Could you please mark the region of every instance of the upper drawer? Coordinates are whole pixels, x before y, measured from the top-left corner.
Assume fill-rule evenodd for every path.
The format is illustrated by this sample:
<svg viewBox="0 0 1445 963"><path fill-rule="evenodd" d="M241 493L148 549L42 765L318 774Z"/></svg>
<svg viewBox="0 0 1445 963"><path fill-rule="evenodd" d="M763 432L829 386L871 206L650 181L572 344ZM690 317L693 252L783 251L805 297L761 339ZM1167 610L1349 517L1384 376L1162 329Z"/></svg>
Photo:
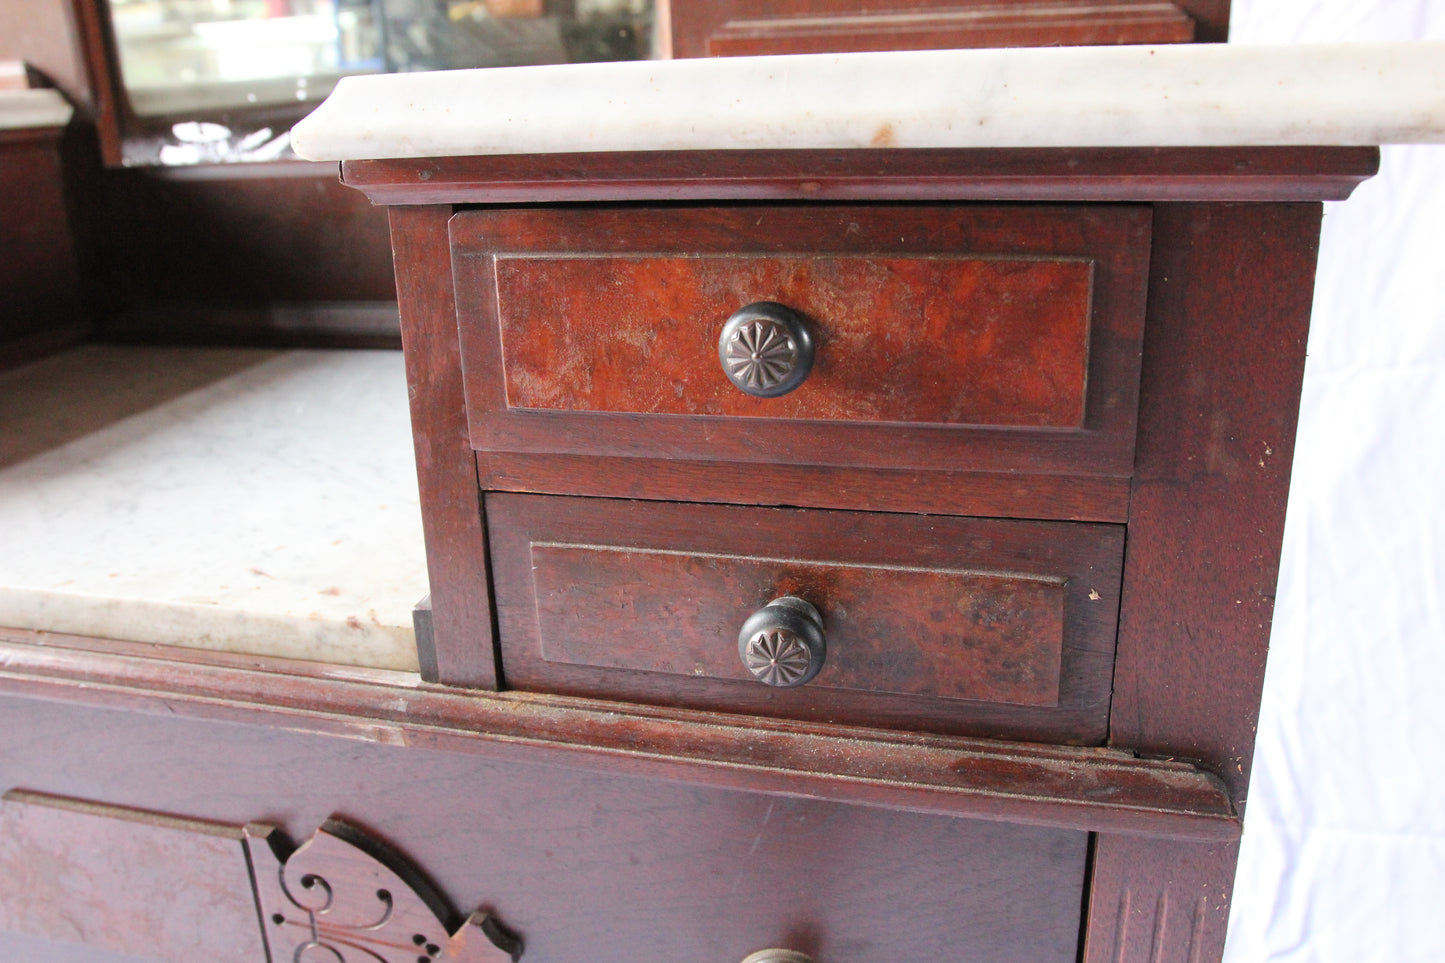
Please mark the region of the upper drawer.
<svg viewBox="0 0 1445 963"><path fill-rule="evenodd" d="M1147 209L1112 206L1064 208L875 206L467 211L452 218L453 258L472 443L484 451L880 468L1128 474L1132 453L1149 231ZM780 397L754 398L727 379L718 337L732 313L755 302L778 302L795 313L814 343L813 368L799 387ZM747 355L746 338L733 356Z"/></svg>

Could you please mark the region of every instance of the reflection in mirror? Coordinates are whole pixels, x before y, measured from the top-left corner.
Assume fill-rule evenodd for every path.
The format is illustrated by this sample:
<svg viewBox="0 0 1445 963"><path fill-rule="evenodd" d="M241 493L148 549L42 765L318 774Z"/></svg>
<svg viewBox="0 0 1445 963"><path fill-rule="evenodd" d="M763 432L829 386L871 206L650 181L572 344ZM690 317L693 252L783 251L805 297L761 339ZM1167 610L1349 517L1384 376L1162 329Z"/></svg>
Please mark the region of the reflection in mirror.
<svg viewBox="0 0 1445 963"><path fill-rule="evenodd" d="M653 0L108 0L123 83L132 113L147 136L126 136L125 164L177 164L289 158L289 126L348 74L636 59L652 56Z"/></svg>

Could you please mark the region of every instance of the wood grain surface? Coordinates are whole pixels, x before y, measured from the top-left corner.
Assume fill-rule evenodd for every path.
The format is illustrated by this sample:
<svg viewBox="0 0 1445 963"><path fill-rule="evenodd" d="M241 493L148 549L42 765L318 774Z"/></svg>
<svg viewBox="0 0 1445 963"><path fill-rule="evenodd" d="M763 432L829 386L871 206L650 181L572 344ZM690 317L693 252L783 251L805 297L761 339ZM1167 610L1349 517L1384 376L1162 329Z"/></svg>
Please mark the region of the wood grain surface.
<svg viewBox="0 0 1445 963"><path fill-rule="evenodd" d="M467 443L465 408L452 288L447 273L436 266L448 262L446 224L451 212L449 207L395 208L390 213L404 351L432 606L431 633L418 637L420 642L431 641L431 648L418 648L422 675L454 684L495 689L497 682L485 537L473 457Z"/></svg>
<svg viewBox="0 0 1445 963"><path fill-rule="evenodd" d="M13 790L14 781L0 777L5 796L0 801L0 952L4 951L3 933L9 931L101 951L168 963L256 963L267 958L241 828L236 826Z"/></svg>
<svg viewBox="0 0 1445 963"><path fill-rule="evenodd" d="M930 7L916 0L863 7L855 0L838 3L798 0L779 5L742 2L679 4L672 14L674 56L737 56L960 48L1183 43L1194 39L1195 23L1174 4L1157 0L1127 0L1103 5L1085 0L1048 0L1016 5L996 4L964 5L952 0L947 7ZM715 22L718 10L730 15L700 40L695 34Z"/></svg>
<svg viewBox="0 0 1445 963"><path fill-rule="evenodd" d="M1178 761L1138 758L1128 751L958 738L521 693L473 692L421 683L410 674L0 629L0 691L17 697L120 710L139 717L153 715L256 726L259 732L294 732L421 750L425 748L502 763L559 767L655 781L1063 828L1206 840L1237 840L1240 827L1215 777ZM22 711L8 733L23 741L45 731ZM374 786L360 770L351 788L359 800L393 788ZM37 740L60 760L70 759L66 735ZM166 767L143 767L138 777L145 784ZM179 770L167 777L185 782L190 776ZM266 755L264 734L254 753ZM93 799L96 792L64 791Z"/></svg>
<svg viewBox="0 0 1445 963"><path fill-rule="evenodd" d="M1044 202L1290 201L1343 200L1379 167L1379 150L1371 147L1249 147L1241 148L1068 148L785 150L578 153L352 161L342 163L343 180L381 204L483 203L658 202L732 200L835 202L842 201L1009 201ZM1200 7L1224 0L1192 0L1189 6Z"/></svg>
<svg viewBox="0 0 1445 963"><path fill-rule="evenodd" d="M619 208L464 211L450 221L469 426L474 447L488 451L805 465L1126 475L1131 467L1150 217L1144 207L1050 208L891 205L860 207ZM798 250L819 259L815 290L805 291L810 271L802 270L792 292L816 309L821 340L817 393L806 383L791 396L770 401L742 396L722 376L720 363L684 360L676 377L668 369L669 338L716 357L716 333L736 303L718 317L695 318L691 271L659 270L660 304L627 318L601 302L569 305L532 283L512 300L529 310L513 327L513 338L545 341L516 380L576 386L620 384L658 359L662 398L681 387L683 398L659 414L510 409L505 361L510 351L498 317L498 257L561 257L578 250L602 259L717 258L717 264L806 265ZM1023 259L1037 262L993 297L968 284L981 278L968 270L953 298L1004 312L973 336L964 310L919 295L918 282L894 281L887 295L870 294L875 281L827 279L829 260L860 270L953 272L931 265L1002 259L1007 274ZM885 398L879 417L967 417L975 389L983 399L997 388L1001 401L980 403L982 426L863 423L856 416ZM708 406L686 400L707 371L729 410L750 411L757 417L665 413ZM608 331L615 320L624 334L592 351L567 342L571 332ZM1034 396L1061 401L1051 417L1032 422L1077 427L1030 427L1024 399ZM1092 261L1093 285L1086 349L1080 344L1084 264ZM876 298L872 316L850 322L843 298ZM989 341L999 344L1001 359L980 365L968 359ZM1078 366L1086 355L1088 388L1080 424ZM866 371L875 334L882 343L874 372ZM744 277L715 304L743 296ZM814 413L854 421L797 421ZM1018 311L1002 308L1007 296L1024 302ZM1055 321L1036 317L1044 309L1063 311ZM771 286L756 298L790 293Z"/></svg>
<svg viewBox="0 0 1445 963"><path fill-rule="evenodd" d="M818 420L1079 428L1083 423L1088 353L1092 263L1086 260L948 256L892 257L803 255L615 256L578 251L564 256L498 256L494 265L508 407L588 411L719 415ZM750 397L727 381L718 358L719 334L732 312L759 300L780 303L801 314L816 347L816 359L804 384L781 398Z"/></svg>
<svg viewBox="0 0 1445 963"><path fill-rule="evenodd" d="M479 452L477 456L478 479L484 490L569 494L671 501L713 501L737 504L836 508L865 511L894 511L1012 518L1118 522L1127 521L1129 478L1017 473L896 470L773 465L763 473L746 464L716 462Z"/></svg>
<svg viewBox="0 0 1445 963"><path fill-rule="evenodd" d="M487 497L502 652L509 687L814 720L895 726L945 732L1085 743L1101 739L1107 716L1123 532L1118 527L558 498L494 494ZM752 679L737 658L738 629L752 612L782 594L807 598L823 615L829 657L817 680L796 689L769 688Z"/></svg>

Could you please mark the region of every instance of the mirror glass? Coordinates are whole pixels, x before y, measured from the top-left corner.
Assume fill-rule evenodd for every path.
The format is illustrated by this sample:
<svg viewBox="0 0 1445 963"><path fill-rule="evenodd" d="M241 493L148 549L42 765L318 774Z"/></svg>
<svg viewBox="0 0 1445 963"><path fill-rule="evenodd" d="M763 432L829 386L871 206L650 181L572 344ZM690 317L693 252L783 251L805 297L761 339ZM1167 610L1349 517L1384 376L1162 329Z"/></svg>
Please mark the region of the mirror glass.
<svg viewBox="0 0 1445 963"><path fill-rule="evenodd" d="M289 156L288 125L331 91L338 79L349 74L638 59L653 55L653 0L108 0L122 77L130 107L150 136L126 143L126 163L184 163L279 159Z"/></svg>

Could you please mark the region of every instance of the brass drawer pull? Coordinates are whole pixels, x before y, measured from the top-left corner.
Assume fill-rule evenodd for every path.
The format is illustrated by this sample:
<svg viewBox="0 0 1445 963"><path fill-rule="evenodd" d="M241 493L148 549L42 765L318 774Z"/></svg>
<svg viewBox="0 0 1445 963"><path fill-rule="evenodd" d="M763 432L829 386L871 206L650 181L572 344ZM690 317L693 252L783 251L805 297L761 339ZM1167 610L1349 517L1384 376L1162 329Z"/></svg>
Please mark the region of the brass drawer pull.
<svg viewBox="0 0 1445 963"><path fill-rule="evenodd" d="M748 395L764 398L778 397L794 390L807 378L814 362L814 342L801 314L777 302L763 301L749 304L735 312L725 324L719 339L719 357L726 375L733 384Z"/></svg>
<svg viewBox="0 0 1445 963"><path fill-rule="evenodd" d="M825 662L826 646L821 615L816 608L805 600L791 596L785 596L772 601L749 617L744 623L739 635L739 653L744 665L755 678L768 685L778 687L794 687L803 685L817 675Z"/></svg>

